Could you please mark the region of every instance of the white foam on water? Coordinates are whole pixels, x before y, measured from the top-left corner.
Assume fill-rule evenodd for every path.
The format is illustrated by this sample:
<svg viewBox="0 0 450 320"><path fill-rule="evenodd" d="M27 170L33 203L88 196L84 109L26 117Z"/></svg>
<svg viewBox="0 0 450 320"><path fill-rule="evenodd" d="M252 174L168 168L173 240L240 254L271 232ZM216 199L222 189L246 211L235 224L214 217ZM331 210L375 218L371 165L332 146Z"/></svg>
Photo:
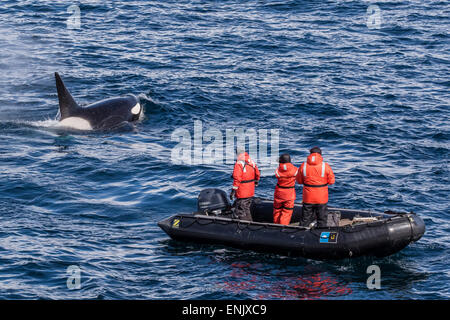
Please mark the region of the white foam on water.
<svg viewBox="0 0 450 320"><path fill-rule="evenodd" d="M31 125L38 127L42 127L47 128L56 127L59 125L59 121L54 119L48 119L44 120L34 121L30 122Z"/></svg>

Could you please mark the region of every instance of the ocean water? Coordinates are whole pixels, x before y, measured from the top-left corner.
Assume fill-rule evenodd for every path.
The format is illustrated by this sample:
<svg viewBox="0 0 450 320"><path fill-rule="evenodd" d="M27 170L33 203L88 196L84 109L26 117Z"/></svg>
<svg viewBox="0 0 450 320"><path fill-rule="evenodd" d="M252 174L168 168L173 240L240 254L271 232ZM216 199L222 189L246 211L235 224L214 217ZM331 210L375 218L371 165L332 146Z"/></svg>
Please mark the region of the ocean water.
<svg viewBox="0 0 450 320"><path fill-rule="evenodd" d="M450 299L449 234L450 35L450 4L446 1L431 0L347 1L180 0L174 1L22 1L2 0L0 10L0 299ZM222 133L240 128L278 132L279 152L289 152L297 166L306 158L309 148L318 144L336 174L336 184L330 188L330 206L362 209L414 211L424 219L427 229L422 240L387 258L363 258L328 262L243 251L226 247L173 242L156 224L168 215L195 210L198 191L212 186L230 191L232 165L221 160L213 164L174 162L174 133L181 129L194 135L195 123ZM132 93L138 96L145 108L145 117L132 131L76 132L57 128L58 104L53 73L59 72L77 101L85 105L105 98ZM275 182L271 165L266 167L256 195L272 198ZM366 284L369 265L381 267L381 290L369 290Z"/></svg>

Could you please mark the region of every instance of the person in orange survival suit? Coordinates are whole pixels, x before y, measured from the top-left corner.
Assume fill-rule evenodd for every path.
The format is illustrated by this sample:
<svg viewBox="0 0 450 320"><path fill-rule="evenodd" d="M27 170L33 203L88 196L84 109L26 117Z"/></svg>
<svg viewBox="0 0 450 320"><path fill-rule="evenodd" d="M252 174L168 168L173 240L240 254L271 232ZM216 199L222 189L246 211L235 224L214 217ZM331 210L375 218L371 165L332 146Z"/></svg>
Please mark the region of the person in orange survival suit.
<svg viewBox="0 0 450 320"><path fill-rule="evenodd" d="M303 184L303 200L302 215L300 221L300 225L307 226L317 218L317 227L326 227L327 223L327 216L328 212L327 208L328 198L328 185L335 184L335 176L330 166L323 161L321 148L315 147L311 149L306 162L302 163L296 179L299 184Z"/></svg>
<svg viewBox="0 0 450 320"><path fill-rule="evenodd" d="M238 148L237 151L237 160L235 164L232 176L233 180L233 185L230 197L231 201L236 196L235 211L235 215L238 219L252 221L250 209L255 191L255 186L258 185L260 178L260 172L255 162L250 157L245 150Z"/></svg>
<svg viewBox="0 0 450 320"><path fill-rule="evenodd" d="M293 165L289 154L282 154L279 158L279 166L275 172L275 175L278 181L275 188L273 209L274 223L285 225L289 225L291 220L292 215L294 208L294 203L296 196L295 187L296 177L299 169Z"/></svg>

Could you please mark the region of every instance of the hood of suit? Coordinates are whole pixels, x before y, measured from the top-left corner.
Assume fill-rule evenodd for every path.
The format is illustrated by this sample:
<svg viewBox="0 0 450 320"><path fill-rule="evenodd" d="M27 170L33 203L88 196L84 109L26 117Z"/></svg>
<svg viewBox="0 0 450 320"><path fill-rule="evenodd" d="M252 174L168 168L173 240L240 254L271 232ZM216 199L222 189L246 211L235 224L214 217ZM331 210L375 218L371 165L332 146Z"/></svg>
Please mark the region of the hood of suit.
<svg viewBox="0 0 450 320"><path fill-rule="evenodd" d="M286 172L290 170L294 167L292 163L280 163L278 169L279 172Z"/></svg>
<svg viewBox="0 0 450 320"><path fill-rule="evenodd" d="M307 159L307 163L310 165L318 165L322 163L323 161L323 160L322 156L318 153L311 153L308 157Z"/></svg>

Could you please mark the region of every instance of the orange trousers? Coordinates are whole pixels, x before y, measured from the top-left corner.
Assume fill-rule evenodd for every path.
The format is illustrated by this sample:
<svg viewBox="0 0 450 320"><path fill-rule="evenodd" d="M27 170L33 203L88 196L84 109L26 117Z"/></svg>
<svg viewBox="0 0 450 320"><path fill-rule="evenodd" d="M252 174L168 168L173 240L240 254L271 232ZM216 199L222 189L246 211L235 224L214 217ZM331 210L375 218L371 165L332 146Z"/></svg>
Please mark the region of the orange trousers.
<svg viewBox="0 0 450 320"><path fill-rule="evenodd" d="M274 207L273 213L274 219L274 223L279 224L285 225L289 225L290 223L293 212L294 206L294 200L282 200L274 199L274 203L273 207Z"/></svg>

